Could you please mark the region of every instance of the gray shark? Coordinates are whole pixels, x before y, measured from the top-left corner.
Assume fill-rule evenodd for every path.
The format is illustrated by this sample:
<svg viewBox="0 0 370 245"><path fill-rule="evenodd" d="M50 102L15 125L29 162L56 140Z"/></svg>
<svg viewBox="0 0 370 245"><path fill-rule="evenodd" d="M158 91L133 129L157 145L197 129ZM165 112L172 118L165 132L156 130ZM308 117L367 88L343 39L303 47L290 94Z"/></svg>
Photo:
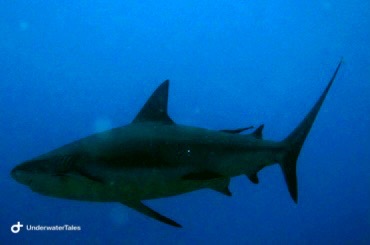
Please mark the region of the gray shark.
<svg viewBox="0 0 370 245"><path fill-rule="evenodd" d="M65 145L59 148L20 164L11 171L11 176L17 181L28 186L33 191L44 195L68 199L102 202L119 202L141 213L157 220L176 227L182 227L178 223L143 204L141 201L177 195L205 188L213 189L227 196L232 196L229 188L230 178L244 174L254 183L258 183L257 173L265 167L276 163L280 165L292 199L297 202L298 198L296 168L296 162L304 142L333 83L341 65L341 61L324 91L312 108L298 126L282 141L263 140L262 136L263 124L250 134L239 134L251 127L228 129L218 131L181 125L174 122L167 113L169 81L164 81L152 94L133 121L128 125L97 133Z"/></svg>

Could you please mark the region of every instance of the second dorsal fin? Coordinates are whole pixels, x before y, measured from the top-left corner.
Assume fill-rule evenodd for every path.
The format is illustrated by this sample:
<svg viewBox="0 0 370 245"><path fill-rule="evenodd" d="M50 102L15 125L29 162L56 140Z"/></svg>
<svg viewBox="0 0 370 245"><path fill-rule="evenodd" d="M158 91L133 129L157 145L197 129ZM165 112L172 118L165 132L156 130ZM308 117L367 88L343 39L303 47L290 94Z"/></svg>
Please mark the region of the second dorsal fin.
<svg viewBox="0 0 370 245"><path fill-rule="evenodd" d="M260 139L262 139L263 136L262 133L264 126L264 124L261 124L252 134L255 138Z"/></svg>
<svg viewBox="0 0 370 245"><path fill-rule="evenodd" d="M168 98L169 80L166 80L153 92L133 121L133 123L146 122L150 121L157 122L162 122L172 124L174 123L172 119L168 116L167 112Z"/></svg>

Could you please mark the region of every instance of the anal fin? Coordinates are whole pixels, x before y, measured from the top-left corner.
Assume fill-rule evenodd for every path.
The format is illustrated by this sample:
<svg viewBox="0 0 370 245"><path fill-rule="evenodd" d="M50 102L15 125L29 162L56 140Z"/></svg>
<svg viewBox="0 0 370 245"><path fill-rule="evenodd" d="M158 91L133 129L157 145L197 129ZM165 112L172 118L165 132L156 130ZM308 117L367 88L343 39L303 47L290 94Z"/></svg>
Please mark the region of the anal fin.
<svg viewBox="0 0 370 245"><path fill-rule="evenodd" d="M255 184L258 184L259 182L259 180L257 174L255 173L256 174L246 175L251 182Z"/></svg>
<svg viewBox="0 0 370 245"><path fill-rule="evenodd" d="M123 201L121 203L145 215L152 218L157 220L163 223L176 227L181 228L182 226L176 222L171 219L167 217L162 215L154 210L145 205L140 201Z"/></svg>

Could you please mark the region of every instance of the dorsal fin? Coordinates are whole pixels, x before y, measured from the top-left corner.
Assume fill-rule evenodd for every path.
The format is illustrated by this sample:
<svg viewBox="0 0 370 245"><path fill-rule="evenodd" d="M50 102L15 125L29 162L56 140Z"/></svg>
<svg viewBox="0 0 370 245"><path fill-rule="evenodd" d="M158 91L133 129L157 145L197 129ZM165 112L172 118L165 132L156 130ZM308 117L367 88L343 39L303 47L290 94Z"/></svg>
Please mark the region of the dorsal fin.
<svg viewBox="0 0 370 245"><path fill-rule="evenodd" d="M255 138L260 139L262 139L262 133L264 126L264 124L263 124L259 126L252 134Z"/></svg>
<svg viewBox="0 0 370 245"><path fill-rule="evenodd" d="M168 116L167 112L168 98L169 80L165 80L152 94L133 121L133 123L152 121L162 122L172 124L174 123L172 119Z"/></svg>

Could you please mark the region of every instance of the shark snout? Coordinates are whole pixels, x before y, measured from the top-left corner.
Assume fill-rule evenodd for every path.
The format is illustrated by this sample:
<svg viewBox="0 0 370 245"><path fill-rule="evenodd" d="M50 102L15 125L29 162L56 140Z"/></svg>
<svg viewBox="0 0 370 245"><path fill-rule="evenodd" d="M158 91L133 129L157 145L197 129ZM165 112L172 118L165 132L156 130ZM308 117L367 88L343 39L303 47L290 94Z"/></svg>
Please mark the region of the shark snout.
<svg viewBox="0 0 370 245"><path fill-rule="evenodd" d="M25 169L24 170L24 166L20 165L19 165L12 169L10 174L13 179L20 183L25 184L27 185L31 183L32 181L31 173Z"/></svg>
<svg viewBox="0 0 370 245"><path fill-rule="evenodd" d="M11 177L17 181L17 182L28 185L32 182L32 179L35 174L39 174L45 172L47 168L45 167L46 165L46 161L40 160L35 160L33 161L28 161L20 164L13 168L10 173Z"/></svg>
<svg viewBox="0 0 370 245"><path fill-rule="evenodd" d="M10 173L11 177L16 180L19 173L17 169L17 167L16 167L12 169Z"/></svg>

